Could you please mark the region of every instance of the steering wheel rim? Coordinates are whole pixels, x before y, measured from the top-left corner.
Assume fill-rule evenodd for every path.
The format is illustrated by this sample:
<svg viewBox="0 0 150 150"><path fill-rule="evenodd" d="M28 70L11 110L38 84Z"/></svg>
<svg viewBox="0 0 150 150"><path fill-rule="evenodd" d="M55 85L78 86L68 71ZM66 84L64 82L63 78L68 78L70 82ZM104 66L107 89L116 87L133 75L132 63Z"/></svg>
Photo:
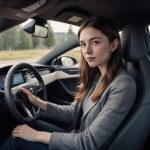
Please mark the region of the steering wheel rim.
<svg viewBox="0 0 150 150"><path fill-rule="evenodd" d="M47 94L45 85L43 80L41 76L36 69L36 68L31 65L27 63L19 63L14 65L9 69L9 70L6 76L4 86L4 92L6 104L10 112L16 120L22 123L26 122L30 122L35 120L40 116L42 112L41 109L37 108L36 107L37 111L35 110L35 106L27 100L26 101L27 95L25 99L25 93L23 98L23 94L20 89L23 87L29 90L36 96L39 92L40 91L42 96L40 98L44 100L47 100ZM35 77L35 79L32 79L33 83L25 83L18 86L14 86L13 88L13 80L15 72L19 70L20 69L26 69L31 71ZM16 103L16 102L19 102L23 109L25 115L26 113L27 117L23 116L19 111L17 108ZM19 95L23 100L24 98L24 102L20 99L18 100ZM30 107L30 109L27 108ZM27 104L24 104L25 103Z"/></svg>

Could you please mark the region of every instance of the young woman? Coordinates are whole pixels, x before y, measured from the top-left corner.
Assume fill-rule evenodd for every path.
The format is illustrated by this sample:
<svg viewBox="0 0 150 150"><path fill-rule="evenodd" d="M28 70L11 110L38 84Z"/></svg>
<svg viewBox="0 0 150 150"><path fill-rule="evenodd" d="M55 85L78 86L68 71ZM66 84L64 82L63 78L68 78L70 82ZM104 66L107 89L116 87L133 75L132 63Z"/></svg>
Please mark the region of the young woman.
<svg viewBox="0 0 150 150"><path fill-rule="evenodd" d="M72 130L66 131L50 125L50 131L48 132L42 129L37 129L28 125L19 125L12 131L12 135L0 148L1 150L18 149L24 150L33 149L48 150L52 149L63 150L98 150L110 139L130 110L134 102L136 91L136 85L134 80L123 67L121 55L119 33L112 21L103 17L96 17L86 21L81 27L78 33L82 56L80 74L80 82L77 93L75 97L75 101L69 106L62 106L43 101L33 95L25 89L21 90L27 94L30 102L44 110L46 115L47 113L50 118L56 118L65 123L72 123Z"/></svg>

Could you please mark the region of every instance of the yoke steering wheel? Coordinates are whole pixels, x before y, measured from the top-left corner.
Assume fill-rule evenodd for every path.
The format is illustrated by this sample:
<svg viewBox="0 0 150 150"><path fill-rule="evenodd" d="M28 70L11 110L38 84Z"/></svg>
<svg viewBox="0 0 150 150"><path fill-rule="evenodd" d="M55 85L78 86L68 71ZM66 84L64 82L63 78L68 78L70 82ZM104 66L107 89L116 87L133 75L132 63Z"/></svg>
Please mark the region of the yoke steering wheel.
<svg viewBox="0 0 150 150"><path fill-rule="evenodd" d="M21 90L22 87L28 90L33 94L36 96L39 96L41 99L46 100L47 100L47 94L45 85L41 76L35 68L31 65L27 63L18 63L20 64L16 64L11 67L6 76L4 87L4 92L5 96L6 104L10 112L16 120L22 123L25 122L29 122L34 120L38 118L42 112L41 109L35 106L31 103L29 101L27 96ZM22 84L14 86L13 83L15 73L20 69L26 69L30 71L35 78L30 78L32 79ZM30 74L26 73L27 76L30 76L28 75ZM40 93L40 97L39 95Z"/></svg>

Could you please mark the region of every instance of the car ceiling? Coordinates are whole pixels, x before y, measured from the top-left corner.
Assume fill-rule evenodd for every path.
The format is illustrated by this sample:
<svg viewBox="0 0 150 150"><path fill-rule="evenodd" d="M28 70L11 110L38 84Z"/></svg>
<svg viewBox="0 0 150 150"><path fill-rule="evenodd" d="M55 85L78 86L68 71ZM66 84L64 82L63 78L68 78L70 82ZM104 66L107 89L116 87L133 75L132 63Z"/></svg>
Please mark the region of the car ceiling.
<svg viewBox="0 0 150 150"><path fill-rule="evenodd" d="M147 15L150 14L150 1L148 0L0 0L0 32L6 29L25 21L30 18L42 18L48 20L54 20L72 24L76 25L80 25L85 19L98 15L103 16L110 18L115 21L118 26L120 28L125 25L129 22L132 21L145 22L149 22L150 20L150 16ZM32 6L36 7L37 5L42 4L43 1L43 5L39 8L29 12L29 8L33 8L30 6Z"/></svg>

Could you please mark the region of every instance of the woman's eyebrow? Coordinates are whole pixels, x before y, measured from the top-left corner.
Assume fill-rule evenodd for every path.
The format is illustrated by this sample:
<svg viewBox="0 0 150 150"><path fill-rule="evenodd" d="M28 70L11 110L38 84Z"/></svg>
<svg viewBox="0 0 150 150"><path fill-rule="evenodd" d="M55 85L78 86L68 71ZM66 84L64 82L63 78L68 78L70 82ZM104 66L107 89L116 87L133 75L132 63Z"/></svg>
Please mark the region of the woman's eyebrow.
<svg viewBox="0 0 150 150"><path fill-rule="evenodd" d="M100 40L102 38L100 37L93 37L89 39L89 41L96 40L96 39ZM86 41L82 40L78 42L80 42L81 43Z"/></svg>
<svg viewBox="0 0 150 150"><path fill-rule="evenodd" d="M80 44L85 42L83 41L79 41Z"/></svg>
<svg viewBox="0 0 150 150"><path fill-rule="evenodd" d="M88 41L96 40L96 39L100 40L102 38L100 37L93 37Z"/></svg>

